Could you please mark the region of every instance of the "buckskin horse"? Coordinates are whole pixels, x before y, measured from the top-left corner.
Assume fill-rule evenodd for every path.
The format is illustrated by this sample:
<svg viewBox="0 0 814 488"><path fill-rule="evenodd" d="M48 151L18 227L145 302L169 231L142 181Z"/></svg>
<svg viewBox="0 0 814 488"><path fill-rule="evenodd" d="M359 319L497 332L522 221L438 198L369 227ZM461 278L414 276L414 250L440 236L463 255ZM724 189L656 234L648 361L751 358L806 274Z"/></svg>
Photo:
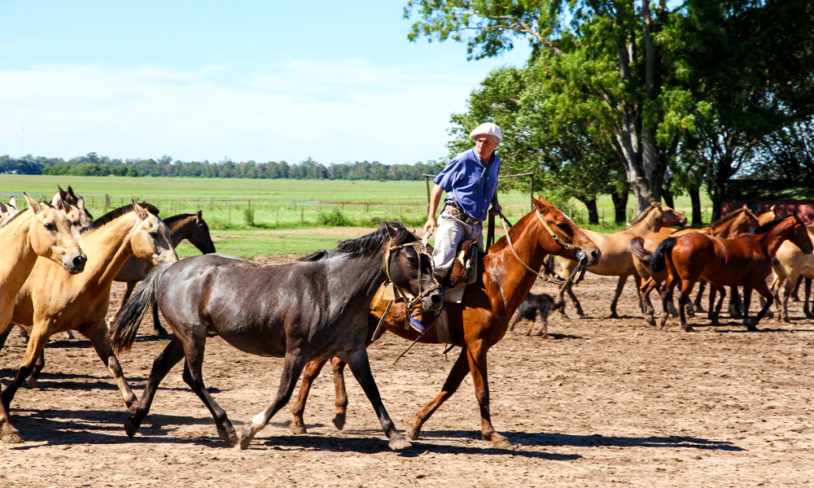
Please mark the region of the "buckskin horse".
<svg viewBox="0 0 814 488"><path fill-rule="evenodd" d="M610 307L611 311L610 318L619 318L616 309L617 303L629 275L633 275L638 290L640 284L639 276L636 272L630 248L630 242L633 237L645 235L657 231L663 227L684 226L687 221L686 217L672 208L653 201L650 206L639 214L624 230L609 234L585 230L584 231L597 246L601 253L601 258L597 264L588 270L592 273L605 276L618 276L617 286ZM570 282L561 284L558 301L563 302L565 292L571 298L579 316L585 317L580 303L574 293ZM572 259L560 257L559 260L563 266L564 274L570 275L578 264Z"/></svg>
<svg viewBox="0 0 814 488"><path fill-rule="evenodd" d="M246 448L252 439L287 402L306 363L338 356L347 362L370 401L393 450L406 449L410 444L395 428L383 404L371 372L365 345L368 327L368 307L374 293L386 279L406 295L413 296L411 304L421 303L425 310L436 310L443 304L443 293L433 273L431 258L419 240L401 224L384 223L377 231L357 239L342 241L335 250L318 252L294 263L272 266L215 254L191 257L172 265L153 269L113 323L108 334L115 350L127 349L132 343L142 315L149 303L156 302L174 334L169 344L155 360L138 407L125 421L126 433L132 436L147 414L159 384L172 366L185 358L184 380L210 410L221 438L229 444ZM252 354L285 358L280 384L274 402L245 425L239 438L224 411L206 390L201 372L207 332L214 332L237 349Z"/></svg>
<svg viewBox="0 0 814 488"><path fill-rule="evenodd" d="M40 255L72 274L78 273L83 270L87 259L72 233L69 219L48 204L40 204L25 195L29 208L13 216L0 227L0 249L3 249L3 259L0 259L0 324L9 324L16 295L35 265ZM11 443L22 441L19 432L10 422L5 403L0 400L0 440Z"/></svg>
<svg viewBox="0 0 814 488"><path fill-rule="evenodd" d="M511 448L511 443L493 428L490 415L487 358L488 350L502 339L506 332L511 318L536 281L544 259L549 253L580 261L590 266L600 259L600 250L576 224L545 200L532 198L535 209L523 217L483 255L478 280L466 287L461 303L445 303L448 321L449 344L461 347L461 351L440 393L419 412L407 431L409 439L417 439L424 423L457 389L467 373L471 373L480 410L482 438L501 448ZM421 338L413 329L404 327L409 312L404 304L394 303L388 307L388 301L381 299L381 289L378 298L373 300L368 320L368 334L371 338L380 321L383 327L400 337L425 343L445 343L427 315L423 315L429 328ZM325 361L309 363L303 376L303 382L297 401L292 408L293 418L291 429L296 433L304 433L303 412L309 388ZM343 363L334 358L333 367L337 398L334 424L340 429L344 426L347 398L342 377Z"/></svg>
<svg viewBox="0 0 814 488"><path fill-rule="evenodd" d="M650 270L654 274L666 267L668 275L663 300L664 315L660 325L664 326L667 319L667 301L672 299L673 288L680 283L679 309L680 321L685 331L691 331L692 327L685 321L684 305L689 302L693 284L702 278L722 294L714 312L712 322L716 324L725 293L724 286L744 286L744 305L743 322L749 330L756 330L756 325L765 315L774 300L765 280L772 270L771 261L781 244L787 240L791 241L807 254L812 253L812 243L804 225L796 215L794 215L772 221L757 228L753 234L743 234L730 239L722 239L700 233L692 233L677 237L670 237L661 242L654 252ZM752 290L756 290L767 300L754 319L749 318L748 311Z"/></svg>
<svg viewBox="0 0 814 488"><path fill-rule="evenodd" d="M24 356L16 376L3 393L2 400L7 409L19 386L31 372L35 359L40 356L49 337L58 332L76 330L89 339L100 359L114 378L128 408L134 408L137 399L122 374L120 365L105 337L107 328L105 321L113 278L128 257L132 254L156 264L168 261L177 261L177 257L170 243L168 230L159 217L147 209L157 210L150 205L133 203L112 211L98 219L76 239L88 256L84 272L74 275L62 273L61 266L49 260L38 260L16 297L11 322L28 330L30 335ZM4 331L11 325L6 321L0 324L0 331Z"/></svg>

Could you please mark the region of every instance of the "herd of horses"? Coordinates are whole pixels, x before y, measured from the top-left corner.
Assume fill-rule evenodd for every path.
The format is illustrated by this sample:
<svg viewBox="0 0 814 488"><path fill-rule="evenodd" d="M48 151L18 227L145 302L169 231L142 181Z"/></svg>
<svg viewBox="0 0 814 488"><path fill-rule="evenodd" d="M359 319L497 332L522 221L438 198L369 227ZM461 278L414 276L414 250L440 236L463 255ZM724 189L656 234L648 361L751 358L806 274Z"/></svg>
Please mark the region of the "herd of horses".
<svg viewBox="0 0 814 488"><path fill-rule="evenodd" d="M87 338L117 384L128 412L124 428L132 438L148 413L160 383L173 366L184 359L183 380L210 411L222 441L245 449L254 437L291 398L300 376L303 382L292 408L292 431L305 433L304 410L310 384L330 360L337 392L334 424L344 427L347 404L343 373L347 363L369 400L393 451L407 448L435 411L454 394L467 374L471 375L480 412L482 438L501 448L512 448L508 439L493 428L490 412L487 351L505 336L512 318L544 269L553 269L545 260L557 256L568 278L561 287L556 308L562 308L567 293L580 315L584 315L572 288L572 278L581 270L620 277L611 306L612 317L627 276L635 277L642 310L653 323L654 309L648 295L654 288L662 295L663 323L672 310L673 288L679 286L679 315L686 331L691 329L683 315L695 282L709 283L710 295L720 294L718 305L709 309L716 321L726 287L744 287L743 318L750 330L766 314L774 295L765 282L774 267L777 285L788 296L798 276L812 274L810 232L796 216L755 215L745 207L703 229L675 230L687 224L684 215L655 202L623 231L608 235L583 229L543 198L532 198L533 207L478 259L478 277L454 299L449 299L435 274L429 248L399 222L385 222L376 231L284 265L268 265L217 254L200 212L163 218L152 204L133 202L94 220L72 188L57 191L49 205L25 196L29 208L18 213L14 200L0 208L0 348L14 324L28 331L28 343L17 373L0 394L0 440L10 443L23 441L8 414L13 395L26 379L32 386L44 364L43 349L54 333L76 331ZM449 344L461 349L439 393L417 413L402 437L390 419L372 375L366 349L384 330L413 342ZM214 333L236 349L252 354L284 358L279 386L271 404L237 430L204 385L202 367L207 337ZM127 383L115 354L132 347L142 317L151 306L158 334L168 337L168 344L155 359L140 399ZM127 282L126 297L112 319L107 320L112 281ZM182 239L188 239L204 254L179 260L174 248ZM748 317L751 290L759 292L767 302L754 319ZM407 324L417 309L422 311L427 331L421 335ZM159 310L172 334L160 328Z"/></svg>

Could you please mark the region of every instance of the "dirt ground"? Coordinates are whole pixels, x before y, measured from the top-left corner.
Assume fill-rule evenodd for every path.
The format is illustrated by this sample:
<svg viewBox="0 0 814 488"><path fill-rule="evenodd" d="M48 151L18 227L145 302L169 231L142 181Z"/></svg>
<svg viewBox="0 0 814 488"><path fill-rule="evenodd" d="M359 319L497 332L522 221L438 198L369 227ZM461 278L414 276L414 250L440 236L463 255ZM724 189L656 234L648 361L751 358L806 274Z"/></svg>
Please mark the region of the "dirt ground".
<svg viewBox="0 0 814 488"><path fill-rule="evenodd" d="M618 307L623 319L606 319L615 279L589 275L576 289L590 318L582 320L553 313L549 322L550 338L524 337L520 325L491 350L489 371L493 424L514 443L514 450L496 449L481 439L479 415L470 379L426 424L421 438L403 453L391 452L361 388L348 376L350 406L346 428L340 432L332 425L333 389L329 375L323 374L316 382L306 411L307 435L290 434L288 409L279 412L244 452L225 446L219 439L208 410L182 381L180 364L165 379L148 416L135 438L128 438L121 425L126 412L116 386L86 341L54 337L47 348L47 368L38 386L20 389L12 405L12 419L27 441L21 444L0 444L0 486L116 486L227 486L362 487L441 486L470 487L511 486L809 486L814 484L814 394L812 382L814 327L795 304L791 325L765 320L753 334L729 318L713 328L704 317L693 319L697 332L684 333L672 319L664 331L645 326L629 284ZM373 371L386 406L402 431L416 412L438 392L452 364L438 345L418 345L394 366L393 361L409 343L387 334L370 349ZM276 390L282 360L240 354L217 338L209 338L204 369L206 384L237 426L265 408ZM131 352L121 357L125 373L139 396L153 359L167 342L152 336L151 321L147 319ZM0 356L0 380L8 383L24 350L24 340L15 331ZM553 285L540 283L534 290L553 293ZM122 288L116 287L116 304Z"/></svg>

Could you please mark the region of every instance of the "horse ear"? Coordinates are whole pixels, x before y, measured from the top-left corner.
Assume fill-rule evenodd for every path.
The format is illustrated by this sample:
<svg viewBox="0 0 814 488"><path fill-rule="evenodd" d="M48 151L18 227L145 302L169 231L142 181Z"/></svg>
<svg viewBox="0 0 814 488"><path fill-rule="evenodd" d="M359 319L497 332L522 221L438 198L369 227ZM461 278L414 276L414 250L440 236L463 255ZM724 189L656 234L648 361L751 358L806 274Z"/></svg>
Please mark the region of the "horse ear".
<svg viewBox="0 0 814 488"><path fill-rule="evenodd" d="M73 190L71 185L69 185L67 190L68 194L75 198L76 196Z"/></svg>
<svg viewBox="0 0 814 488"><path fill-rule="evenodd" d="M83 211L85 211L85 204L84 197L79 197L77 200L77 207L81 209Z"/></svg>
<svg viewBox="0 0 814 488"><path fill-rule="evenodd" d="M37 202L27 195L27 193L23 193L29 206L34 214L40 213L42 210L42 206Z"/></svg>
<svg viewBox="0 0 814 488"><path fill-rule="evenodd" d="M134 210L139 218L140 220L144 220L148 218L149 214L147 211L134 200L132 201Z"/></svg>
<svg viewBox="0 0 814 488"><path fill-rule="evenodd" d="M56 208L62 208L63 204L63 195L64 191L60 188L59 187L59 192L55 193L50 204Z"/></svg>
<svg viewBox="0 0 814 488"><path fill-rule="evenodd" d="M202 219L202 212L199 208L196 213L196 217L200 222Z"/></svg>
<svg viewBox="0 0 814 488"><path fill-rule="evenodd" d="M0 202L0 213L5 213L9 211L9 209L1 200Z"/></svg>
<svg viewBox="0 0 814 488"><path fill-rule="evenodd" d="M16 210L18 207L16 199L16 196L12 196L9 200L8 206L12 207Z"/></svg>

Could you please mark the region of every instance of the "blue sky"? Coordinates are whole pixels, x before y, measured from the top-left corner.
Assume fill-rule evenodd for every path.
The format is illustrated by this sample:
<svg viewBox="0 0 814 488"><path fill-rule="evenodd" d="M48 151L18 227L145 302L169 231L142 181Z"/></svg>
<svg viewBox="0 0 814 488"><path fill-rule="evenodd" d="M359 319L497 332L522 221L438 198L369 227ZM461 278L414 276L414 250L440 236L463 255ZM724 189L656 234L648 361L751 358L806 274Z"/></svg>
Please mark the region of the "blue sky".
<svg viewBox="0 0 814 488"><path fill-rule="evenodd" d="M522 64L529 52L526 41L517 41L515 51L499 58L467 62L465 43L406 40L411 21L401 17L406 1L372 0L343 2L329 1L143 1L139 2L0 0L0 154L71 158L91 152L117 158L156 158L166 155L181 160L287 161L292 164L310 157L324 164L365 160L397 165L446 157L450 113L465 111L467 97L492 68Z"/></svg>

